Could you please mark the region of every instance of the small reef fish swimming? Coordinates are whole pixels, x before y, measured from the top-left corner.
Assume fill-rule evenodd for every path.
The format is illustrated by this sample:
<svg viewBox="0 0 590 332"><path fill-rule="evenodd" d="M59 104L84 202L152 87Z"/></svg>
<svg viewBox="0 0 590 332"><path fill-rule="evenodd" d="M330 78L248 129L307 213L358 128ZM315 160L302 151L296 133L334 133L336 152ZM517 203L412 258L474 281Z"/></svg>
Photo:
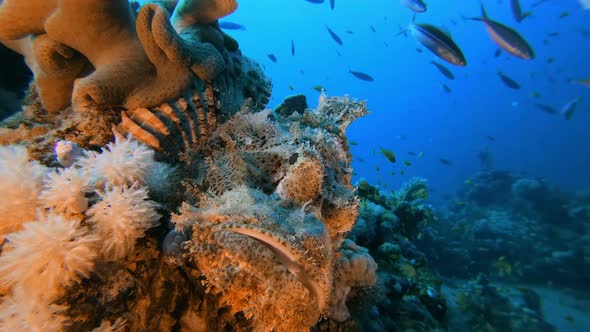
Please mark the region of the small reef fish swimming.
<svg viewBox="0 0 590 332"><path fill-rule="evenodd" d="M321 85L316 85L312 87L312 89L318 92L323 92L321 91L325 90L323 86Z"/></svg>
<svg viewBox="0 0 590 332"><path fill-rule="evenodd" d="M483 23L489 35L493 41L505 51L519 58L527 60L535 58L535 52L527 41L515 30L503 24L489 18L482 3L481 7L482 17L474 17L470 18L464 17L464 19L479 21Z"/></svg>
<svg viewBox="0 0 590 332"><path fill-rule="evenodd" d="M277 57L273 54L269 54L267 55L270 60L274 63L278 62L277 61Z"/></svg>
<svg viewBox="0 0 590 332"><path fill-rule="evenodd" d="M371 76L365 73L356 71L353 71L349 69L349 73L356 77L357 78L364 81L373 82L374 80L375 79Z"/></svg>
<svg viewBox="0 0 590 332"><path fill-rule="evenodd" d="M330 0L330 6L331 10L334 10L335 6L335 0Z"/></svg>
<svg viewBox="0 0 590 332"><path fill-rule="evenodd" d="M294 42L295 41L291 40L291 53L293 57L295 54L295 47Z"/></svg>
<svg viewBox="0 0 590 332"><path fill-rule="evenodd" d="M577 105L581 98L577 98L573 100L564 105L561 110L561 114L565 117L566 120L570 120L572 117L575 111Z"/></svg>
<svg viewBox="0 0 590 332"><path fill-rule="evenodd" d="M439 162L444 165L449 166L453 165L453 164L450 160L443 158L439 158Z"/></svg>
<svg viewBox="0 0 590 332"><path fill-rule="evenodd" d="M511 0L510 3L513 16L515 20L519 23L527 17L531 15L533 13L531 12L527 12L523 13L521 8L520 1L521 0Z"/></svg>
<svg viewBox="0 0 590 332"><path fill-rule="evenodd" d="M337 42L339 45L343 45L343 42L341 38L328 27L326 25L326 28L328 31L333 40Z"/></svg>
<svg viewBox="0 0 590 332"><path fill-rule="evenodd" d="M324 0L305 0L308 2L314 4L320 4L324 2Z"/></svg>
<svg viewBox="0 0 590 332"><path fill-rule="evenodd" d="M461 50L451 37L438 28L430 24L416 23L412 22L408 28L398 33L397 35L404 33L409 29L416 40L440 58L454 65L461 66L465 66L467 62Z"/></svg>
<svg viewBox="0 0 590 332"><path fill-rule="evenodd" d="M246 27L243 25L236 23L228 21L219 21L218 26L220 27L218 28L229 30L246 30Z"/></svg>
<svg viewBox="0 0 590 332"><path fill-rule="evenodd" d="M392 163L394 163L396 162L396 158L395 153L391 150L390 149L380 148L380 152L386 159Z"/></svg>
<svg viewBox="0 0 590 332"><path fill-rule="evenodd" d="M574 79L570 80L570 83L576 83L584 85L588 87L590 87L590 79Z"/></svg>
<svg viewBox="0 0 590 332"><path fill-rule="evenodd" d="M444 92L449 93L453 92L452 91L452 90L447 84L443 83L442 82L441 86Z"/></svg>
<svg viewBox="0 0 590 332"><path fill-rule="evenodd" d="M427 5L421 0L400 0L401 4L408 8L414 12L418 13L422 13L426 11L427 9Z"/></svg>
<svg viewBox="0 0 590 332"><path fill-rule="evenodd" d="M509 77L500 71L498 71L497 74L503 83L509 88L517 90L521 88L520 84L513 79Z"/></svg>
<svg viewBox="0 0 590 332"><path fill-rule="evenodd" d="M534 106L547 113L552 114L559 112L553 107L549 105L539 103L535 103Z"/></svg>
<svg viewBox="0 0 590 332"><path fill-rule="evenodd" d="M445 66L435 61L431 61L431 65L432 64L446 77L451 80L454 80L455 78L454 74Z"/></svg>

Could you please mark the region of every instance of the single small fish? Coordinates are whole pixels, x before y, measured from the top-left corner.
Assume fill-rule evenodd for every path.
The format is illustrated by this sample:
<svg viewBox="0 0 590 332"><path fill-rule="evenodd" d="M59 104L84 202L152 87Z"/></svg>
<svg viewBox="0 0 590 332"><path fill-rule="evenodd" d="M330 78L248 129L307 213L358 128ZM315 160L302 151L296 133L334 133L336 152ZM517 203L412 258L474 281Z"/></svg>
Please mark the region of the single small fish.
<svg viewBox="0 0 590 332"><path fill-rule="evenodd" d="M356 77L357 78L364 81L373 82L374 80L375 79L371 76L365 73L356 71L353 71L349 69L349 73Z"/></svg>
<svg viewBox="0 0 590 332"><path fill-rule="evenodd" d="M580 100L580 98L576 98L563 106L560 113L564 116L566 120L570 120L572 118L575 111L577 105Z"/></svg>
<svg viewBox="0 0 590 332"><path fill-rule="evenodd" d="M553 107L549 105L538 103L534 103L534 106L545 112L550 114L554 114L558 112L558 110Z"/></svg>
<svg viewBox="0 0 590 332"><path fill-rule="evenodd" d="M335 0L330 0L330 6L331 10L334 10L335 6Z"/></svg>
<svg viewBox="0 0 590 332"><path fill-rule="evenodd" d="M394 163L396 162L396 158L395 154L392 150L383 148L380 148L380 152L386 159L392 163Z"/></svg>
<svg viewBox="0 0 590 332"><path fill-rule="evenodd" d="M495 137L490 135L487 135L486 138L491 141L496 141Z"/></svg>
<svg viewBox="0 0 590 332"><path fill-rule="evenodd" d="M267 54L268 58L274 63L278 62L277 61L277 57L273 54Z"/></svg>
<svg viewBox="0 0 590 332"><path fill-rule="evenodd" d="M559 15L559 18L565 18L569 16L571 14L567 11L563 12Z"/></svg>
<svg viewBox="0 0 590 332"><path fill-rule="evenodd" d="M325 90L323 86L321 85L316 85L312 87L312 89L318 92L323 92L321 91Z"/></svg>
<svg viewBox="0 0 590 332"><path fill-rule="evenodd" d="M375 28L373 27L375 26L370 25L370 28L372 32L376 32Z"/></svg>
<svg viewBox="0 0 590 332"><path fill-rule="evenodd" d="M293 57L295 54L295 47L294 42L295 41L291 40L291 53Z"/></svg>
<svg viewBox="0 0 590 332"><path fill-rule="evenodd" d="M349 144L353 146L357 146L358 144L358 142L351 140L350 139Z"/></svg>
<svg viewBox="0 0 590 332"><path fill-rule="evenodd" d="M444 92L449 93L453 92L452 91L452 89L446 84L442 83L441 86Z"/></svg>
<svg viewBox="0 0 590 332"><path fill-rule="evenodd" d="M493 20L488 17L483 4L481 5L482 17L466 18L464 19L479 21L483 23L489 35L495 43L507 52L521 59L532 59L536 57L534 51L527 41L515 30L503 24Z"/></svg>
<svg viewBox="0 0 590 332"><path fill-rule="evenodd" d="M407 160L403 160L405 161L403 162L405 166L411 166L411 162Z"/></svg>
<svg viewBox="0 0 590 332"><path fill-rule="evenodd" d="M517 90L521 88L520 84L511 78L504 74L500 71L498 71L497 74L500 78L503 83L508 87Z"/></svg>
<svg viewBox="0 0 590 332"><path fill-rule="evenodd" d="M218 24L219 28L229 30L246 30L246 27L243 25L237 23L226 21L219 21Z"/></svg>
<svg viewBox="0 0 590 332"><path fill-rule="evenodd" d="M294 87L291 85L289 85L288 88L291 92L292 91L294 90Z"/></svg>
<svg viewBox="0 0 590 332"><path fill-rule="evenodd" d="M314 4L320 4L324 2L324 0L305 0L308 2Z"/></svg>
<svg viewBox="0 0 590 332"><path fill-rule="evenodd" d="M431 65L432 64L446 77L451 80L454 80L455 78L454 74L445 66L435 61L431 61Z"/></svg>
<svg viewBox="0 0 590 332"><path fill-rule="evenodd" d="M547 63L552 63L556 60L555 59L554 57L550 57L548 58L547 59Z"/></svg>
<svg viewBox="0 0 590 332"><path fill-rule="evenodd" d="M495 51L494 56L495 58L496 56L496 58L500 56L502 54L502 50L499 48Z"/></svg>
<svg viewBox="0 0 590 332"><path fill-rule="evenodd" d="M379 166L375 166L375 169L378 173L381 169Z"/></svg>
<svg viewBox="0 0 590 332"><path fill-rule="evenodd" d="M421 158L424 156L424 152L419 152L418 156L416 157Z"/></svg>
<svg viewBox="0 0 590 332"><path fill-rule="evenodd" d="M560 35L560 33L558 32L551 32L547 33L547 36L550 37L556 37Z"/></svg>
<svg viewBox="0 0 590 332"><path fill-rule="evenodd" d="M574 79L570 80L570 83L576 83L584 85L588 87L590 87L590 79Z"/></svg>
<svg viewBox="0 0 590 332"><path fill-rule="evenodd" d="M531 97L536 98L540 98L542 96L541 93L540 93L536 91L535 91L531 93Z"/></svg>
<svg viewBox="0 0 590 332"><path fill-rule="evenodd" d="M418 154L414 153L416 152L410 151L406 153L411 156L415 156Z"/></svg>
<svg viewBox="0 0 590 332"><path fill-rule="evenodd" d="M400 0L401 4L413 11L417 13L422 13L426 11L427 9L427 5L421 0Z"/></svg>
<svg viewBox="0 0 590 332"><path fill-rule="evenodd" d="M346 32L344 33L350 34L354 34L354 32L352 30L348 29L344 31Z"/></svg>
<svg viewBox="0 0 590 332"><path fill-rule="evenodd" d="M521 8L520 1L518 0L510 0L510 3L514 19L519 23L527 17L531 15L532 14L531 12L527 12L523 13Z"/></svg>
<svg viewBox="0 0 590 332"><path fill-rule="evenodd" d="M400 175L403 175L401 176L405 175L405 171L403 170L401 170L400 173Z"/></svg>
<svg viewBox="0 0 590 332"><path fill-rule="evenodd" d="M419 48L416 48L416 51L419 53L423 53L423 49Z"/></svg>
<svg viewBox="0 0 590 332"><path fill-rule="evenodd" d="M333 40L337 42L339 45L343 45L343 42L341 38L328 27L326 25L326 28L328 31Z"/></svg>
<svg viewBox="0 0 590 332"><path fill-rule="evenodd" d="M467 62L461 50L448 34L444 33L441 29L429 24L412 23L407 29L397 34L399 35L407 30L410 30L415 39L419 41L424 46L440 58L454 65L461 66L465 66Z"/></svg>
<svg viewBox="0 0 590 332"><path fill-rule="evenodd" d="M444 165L449 166L453 165L453 164L450 160L443 158L439 158L439 162Z"/></svg>
<svg viewBox="0 0 590 332"><path fill-rule="evenodd" d="M537 7L542 4L551 0L539 0L537 1L532 3L531 5L533 8Z"/></svg>

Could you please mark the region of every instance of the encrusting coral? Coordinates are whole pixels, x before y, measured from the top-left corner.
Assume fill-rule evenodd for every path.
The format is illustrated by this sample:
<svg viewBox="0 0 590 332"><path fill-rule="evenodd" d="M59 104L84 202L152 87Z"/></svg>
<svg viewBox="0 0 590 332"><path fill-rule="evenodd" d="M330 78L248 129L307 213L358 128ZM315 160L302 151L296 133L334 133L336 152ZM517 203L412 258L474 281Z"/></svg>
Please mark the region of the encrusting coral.
<svg viewBox="0 0 590 332"><path fill-rule="evenodd" d="M2 125L0 142L19 145L0 148L0 208L0 234L6 239L0 248L0 328L8 330L81 331L147 330L216 331L306 331L322 318L340 322L351 318L346 301L360 293L355 290L374 286L377 266L366 250L345 238L356 220L359 204L351 182L352 170L345 129L353 120L368 113L365 103L345 97L327 97L323 92L317 109L298 108L289 113L263 110L270 97L270 83L257 64L241 55L236 41L218 29L217 19L234 11L238 3L228 0L155 1L142 6L136 15L127 1L87 1L62 0L49 2L30 18L19 4L9 0L0 5L0 25L22 16L26 24L2 31L1 40L33 50L31 34L40 40L37 52L23 52L37 69L23 113ZM44 81L61 80L51 98L45 90Z"/></svg>

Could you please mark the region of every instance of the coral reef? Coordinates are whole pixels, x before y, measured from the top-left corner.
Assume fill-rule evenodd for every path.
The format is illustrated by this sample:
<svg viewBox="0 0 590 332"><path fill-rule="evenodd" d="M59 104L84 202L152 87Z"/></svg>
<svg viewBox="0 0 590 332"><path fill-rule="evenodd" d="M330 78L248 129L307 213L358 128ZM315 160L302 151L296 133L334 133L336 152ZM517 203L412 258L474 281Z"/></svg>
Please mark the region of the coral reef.
<svg viewBox="0 0 590 332"><path fill-rule="evenodd" d="M478 277L456 288L445 289L449 303L453 325L460 330L479 331L545 331L550 332L558 330L545 321L542 313L540 296L532 289L521 287L514 289L500 288L494 285L483 275L479 275Z"/></svg>
<svg viewBox="0 0 590 332"><path fill-rule="evenodd" d="M587 234L590 222L583 212L584 200L577 200L572 196L558 191L541 179L532 178L503 171L481 172L468 180L448 210L441 209L438 213L438 222L422 230L424 237L417 244L428 256L433 266L446 275L451 275L467 278L475 277L481 271L492 278L514 282L556 283L575 287L585 287L585 280L590 276L587 271L587 260L588 237L580 234Z"/></svg>
<svg viewBox="0 0 590 332"><path fill-rule="evenodd" d="M176 98L191 88L195 81L209 82L235 70L231 53L238 51L236 41L216 28L216 20L235 11L238 3L229 0L203 1L182 0L177 4L168 1L167 9L157 3L143 5L136 16L127 0L78 2L80 1L6 1L0 4L0 41L26 57L26 61L34 74L37 89L45 110L52 112L61 111L70 104L79 111L92 108L122 107L131 110L141 107L152 107ZM172 10L171 17L167 10Z"/></svg>
<svg viewBox="0 0 590 332"><path fill-rule="evenodd" d="M165 332L174 328L190 331L215 330L295 331L309 329L325 316L337 324L352 318L346 303L376 283L376 264L368 251L346 238L355 221L359 205L350 181L352 173L345 130L350 121L367 113L366 104L347 98L329 98L322 93L318 109L305 109L286 116L250 108L255 102L225 113L217 107L208 109L205 121L214 117L214 124L201 131L203 122L189 113L199 110L180 95L175 104L186 102L185 113L167 103L157 107L123 111L122 124L113 113L103 112L94 127L79 126L75 133L68 128L81 119L66 110L40 123L31 111L20 117L31 125L10 128L6 136L40 125L49 129L19 141L26 146L2 147L6 157L0 168L1 175L30 185L19 192L7 187L0 192L22 202L24 216L16 214L14 203L3 208L17 219L1 222L6 240L0 258L0 271L14 270L2 282L4 296L0 308L0 326L7 328L20 327L49 330L89 330L110 326L133 330L145 330L149 325ZM91 135L97 126L112 129L116 141L104 144L80 140ZM17 265L19 260L37 262L46 251L54 252L47 264L28 271ZM148 128L162 134L154 141L137 134L137 139L125 138L122 133L135 133ZM24 283L35 283L45 295L30 292ZM46 245L54 231L61 234L51 246ZM27 243L32 235L40 239L35 247ZM139 122L131 129L125 121ZM160 325L154 325L153 317L160 317ZM165 152L157 148L166 146L173 147Z"/></svg>

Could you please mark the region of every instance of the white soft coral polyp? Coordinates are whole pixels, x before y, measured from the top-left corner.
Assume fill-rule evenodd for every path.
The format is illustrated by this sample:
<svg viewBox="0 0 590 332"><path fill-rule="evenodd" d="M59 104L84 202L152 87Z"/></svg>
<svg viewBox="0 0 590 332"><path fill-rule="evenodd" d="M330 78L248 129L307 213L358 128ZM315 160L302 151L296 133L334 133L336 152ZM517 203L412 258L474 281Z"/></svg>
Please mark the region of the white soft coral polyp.
<svg viewBox="0 0 590 332"><path fill-rule="evenodd" d="M82 170L78 168L69 168L62 170L57 170L56 172L50 173L44 183L44 188L39 197L43 207L51 209L55 212L68 216L81 213L88 209L88 201L85 197L85 192L90 192L88 178Z"/></svg>
<svg viewBox="0 0 590 332"><path fill-rule="evenodd" d="M98 193L102 200L92 206L86 213L100 238L103 246L102 251L105 258L113 260L118 260L123 258L134 252L136 240L144 236L147 229L156 226L161 216L156 212L157 203L148 200L148 193L145 187L134 186L129 188L123 187L113 187L107 188L107 191Z"/></svg>
<svg viewBox="0 0 590 332"><path fill-rule="evenodd" d="M103 149L102 153L91 152L87 152L87 157L79 159L78 164L88 172L91 178L91 182L97 186L97 189L101 189L108 185L121 187L126 186L130 186L135 183L145 184L146 176L155 165L154 154L153 150L134 140L117 139L115 143L110 143Z"/></svg>
<svg viewBox="0 0 590 332"><path fill-rule="evenodd" d="M0 236L19 230L24 222L30 221L36 218L37 200L41 187L43 177L49 170L35 161L29 161L26 148L22 146L0 146Z"/></svg>
<svg viewBox="0 0 590 332"><path fill-rule="evenodd" d="M31 290L38 290L40 296L50 298L59 294L62 289L73 281L88 276L94 265L94 259L97 255L96 245L98 240L87 233L86 229L81 227L79 220L68 220L62 216L50 214L44 220L28 222L24 225L23 230L8 235L8 249L0 257L0 282L5 286L10 287L15 285Z"/></svg>

